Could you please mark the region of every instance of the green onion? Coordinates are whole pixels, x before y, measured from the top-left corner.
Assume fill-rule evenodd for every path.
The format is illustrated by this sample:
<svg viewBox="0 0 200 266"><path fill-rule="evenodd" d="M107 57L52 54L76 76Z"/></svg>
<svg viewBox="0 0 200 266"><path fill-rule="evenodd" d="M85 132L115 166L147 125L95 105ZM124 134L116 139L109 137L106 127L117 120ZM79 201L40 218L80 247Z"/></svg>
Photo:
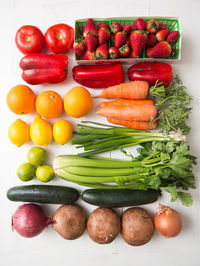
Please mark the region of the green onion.
<svg viewBox="0 0 200 266"><path fill-rule="evenodd" d="M154 141L162 141L172 139L168 136L164 136L162 133L156 132L152 132L141 130L137 130L126 128L114 126L88 121L84 121L78 125L78 136L72 141L72 145L79 145L75 148L84 148L84 152L77 154L81 157L87 157L95 155L103 152L110 151L147 142ZM93 126L89 126L90 123Z"/></svg>

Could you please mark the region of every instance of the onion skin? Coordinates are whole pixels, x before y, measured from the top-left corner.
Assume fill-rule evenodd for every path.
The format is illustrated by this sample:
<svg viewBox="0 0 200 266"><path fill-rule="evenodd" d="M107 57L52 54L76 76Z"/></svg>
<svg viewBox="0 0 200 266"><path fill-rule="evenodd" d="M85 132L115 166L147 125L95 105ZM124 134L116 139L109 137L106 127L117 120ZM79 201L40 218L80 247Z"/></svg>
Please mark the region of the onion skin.
<svg viewBox="0 0 200 266"><path fill-rule="evenodd" d="M53 223L53 220L47 217L44 212L42 208L39 205L35 204L24 204L20 206L19 206L12 218L12 229L19 233L20 235L24 237L29 238L36 236L41 233L44 229L44 228Z"/></svg>
<svg viewBox="0 0 200 266"><path fill-rule="evenodd" d="M175 237L180 233L183 227L183 220L181 215L175 210L167 206L166 206L159 204L159 206L157 210L157 212L154 217L154 224L156 229L159 234L163 236L168 238Z"/></svg>

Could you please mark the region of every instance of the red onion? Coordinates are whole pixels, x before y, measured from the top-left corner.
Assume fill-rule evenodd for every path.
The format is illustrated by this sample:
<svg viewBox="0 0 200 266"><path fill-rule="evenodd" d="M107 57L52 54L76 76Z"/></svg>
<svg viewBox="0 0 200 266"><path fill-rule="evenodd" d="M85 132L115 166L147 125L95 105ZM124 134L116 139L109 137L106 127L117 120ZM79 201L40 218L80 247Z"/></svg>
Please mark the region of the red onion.
<svg viewBox="0 0 200 266"><path fill-rule="evenodd" d="M183 221L181 215L175 210L167 206L166 206L159 204L159 207L157 208L157 212L154 217L154 224L156 229L158 233L166 237L174 237L178 235L181 231L183 227Z"/></svg>
<svg viewBox="0 0 200 266"><path fill-rule="evenodd" d="M15 229L21 236L29 238L32 237L36 236L41 233L44 229L44 228L53 223L53 220L46 216L43 210L39 205L33 204L24 204L20 206L19 206L12 218L12 229Z"/></svg>

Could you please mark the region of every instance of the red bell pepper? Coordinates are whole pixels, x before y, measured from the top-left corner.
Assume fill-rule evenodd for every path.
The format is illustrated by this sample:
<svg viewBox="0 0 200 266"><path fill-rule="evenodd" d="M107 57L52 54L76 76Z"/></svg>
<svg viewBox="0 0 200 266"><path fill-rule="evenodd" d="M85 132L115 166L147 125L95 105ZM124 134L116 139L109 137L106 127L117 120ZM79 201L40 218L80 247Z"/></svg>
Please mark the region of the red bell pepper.
<svg viewBox="0 0 200 266"><path fill-rule="evenodd" d="M22 79L28 83L33 85L45 83L57 83L61 82L65 80L67 76L68 58L68 57L64 55L42 54L31 54L24 56L21 60L19 65L23 71L22 74Z"/></svg>
<svg viewBox="0 0 200 266"><path fill-rule="evenodd" d="M172 81L173 75L172 69L171 65L164 63L151 63L146 62L148 63L139 63L132 66L128 69L128 76L130 80L141 80L148 81L151 85L155 85L156 81L161 82L163 82L166 87L169 86L170 82Z"/></svg>
<svg viewBox="0 0 200 266"><path fill-rule="evenodd" d="M104 64L100 65L79 65L74 67L73 70L73 76L74 80L80 84L89 88L107 88L107 87L116 85L124 82L124 75L123 68L121 64L110 64L102 65Z"/></svg>

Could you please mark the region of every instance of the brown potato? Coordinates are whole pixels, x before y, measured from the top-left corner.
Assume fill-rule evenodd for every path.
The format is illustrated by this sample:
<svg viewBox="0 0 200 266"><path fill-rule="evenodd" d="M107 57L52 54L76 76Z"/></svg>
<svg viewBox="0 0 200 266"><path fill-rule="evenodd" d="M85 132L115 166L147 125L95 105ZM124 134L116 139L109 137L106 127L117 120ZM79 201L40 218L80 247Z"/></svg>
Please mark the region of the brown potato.
<svg viewBox="0 0 200 266"><path fill-rule="evenodd" d="M84 211L80 206L76 205L62 205L62 206L58 208L54 214L53 218L54 222L53 226L54 230L60 234L64 239L72 240L77 238L81 236L84 233L86 225L86 215Z"/></svg>
<svg viewBox="0 0 200 266"><path fill-rule="evenodd" d="M143 245L150 241L153 235L154 231L154 226L152 217L143 209L141 208L129 208L123 213L122 218L122 236L125 241L129 244L135 246Z"/></svg>
<svg viewBox="0 0 200 266"><path fill-rule="evenodd" d="M87 226L87 230L90 237L94 242L101 244L106 244L110 243L116 238L120 231L121 227L120 218L118 214L113 210L108 208L98 207L100 208L95 209L90 215L88 219Z"/></svg>

